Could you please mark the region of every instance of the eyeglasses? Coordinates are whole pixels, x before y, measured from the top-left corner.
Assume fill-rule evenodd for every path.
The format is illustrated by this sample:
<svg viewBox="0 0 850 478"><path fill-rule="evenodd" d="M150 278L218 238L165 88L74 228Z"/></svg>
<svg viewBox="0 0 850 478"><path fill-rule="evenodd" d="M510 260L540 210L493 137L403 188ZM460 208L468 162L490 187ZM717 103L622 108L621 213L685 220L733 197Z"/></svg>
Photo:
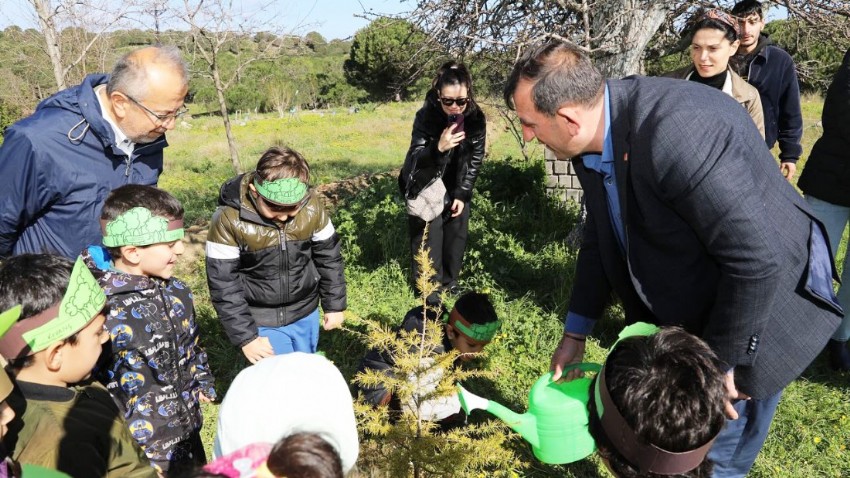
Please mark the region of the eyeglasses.
<svg viewBox="0 0 850 478"><path fill-rule="evenodd" d="M456 104L460 107L464 106L471 100L468 98L440 98L441 103L445 106L451 106L452 104Z"/></svg>
<svg viewBox="0 0 850 478"><path fill-rule="evenodd" d="M145 106L140 102L129 95L122 92L122 94L153 117L155 118L155 123L158 125L162 125L181 117L187 113L188 109L185 105L181 106L178 110L173 113L165 114L160 114L156 113Z"/></svg>

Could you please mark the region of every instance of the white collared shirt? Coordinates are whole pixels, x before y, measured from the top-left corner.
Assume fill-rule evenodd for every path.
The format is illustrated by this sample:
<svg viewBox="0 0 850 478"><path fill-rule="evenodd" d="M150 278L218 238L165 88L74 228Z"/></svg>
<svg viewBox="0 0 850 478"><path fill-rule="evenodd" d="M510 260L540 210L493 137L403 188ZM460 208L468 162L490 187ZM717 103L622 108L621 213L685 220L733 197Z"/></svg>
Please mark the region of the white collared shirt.
<svg viewBox="0 0 850 478"><path fill-rule="evenodd" d="M101 96L101 92L105 91L106 85L100 85L95 88L95 91L101 111L103 117L111 127L114 133L116 141L115 145L129 157L131 158L136 144L127 137L108 113L107 105L104 104L104 100Z"/></svg>

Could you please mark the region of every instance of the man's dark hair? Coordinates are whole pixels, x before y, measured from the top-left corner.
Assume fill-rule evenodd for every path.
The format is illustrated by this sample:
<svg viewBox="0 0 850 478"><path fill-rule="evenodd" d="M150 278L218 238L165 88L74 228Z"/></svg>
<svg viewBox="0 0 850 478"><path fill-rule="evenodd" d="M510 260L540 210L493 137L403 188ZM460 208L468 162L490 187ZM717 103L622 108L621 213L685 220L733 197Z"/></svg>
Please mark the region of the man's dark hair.
<svg viewBox="0 0 850 478"><path fill-rule="evenodd" d="M61 301L68 287L74 263L68 258L47 254L23 254L6 258L0 267L0 311L5 311L19 304L21 305L21 315L19 321L28 319L48 309ZM9 367L13 373L32 364L32 356L9 360ZM64 340L71 345L77 344L77 333Z"/></svg>
<svg viewBox="0 0 850 478"><path fill-rule="evenodd" d="M612 400L627 423L641 440L671 452L683 452L695 449L705 444L715 437L725 424L724 405L727 395L723 373L718 358L705 342L679 328L669 326L650 336L637 336L624 339L618 343L605 362L605 380ZM616 450L604 431L598 414L595 400L591 398L588 403L590 432L596 442L600 456L606 459L615 475L629 478L644 477L661 478L666 477L699 478L711 476L712 463L706 459L696 468L684 474L674 475L642 474ZM590 390L595 388L595 378Z"/></svg>
<svg viewBox="0 0 850 478"><path fill-rule="evenodd" d="M266 181L273 181L279 179L295 177L306 183L309 183L310 169L308 163L302 155L296 151L288 147L282 147L274 146L265 151L258 162L256 169L257 179L261 185Z"/></svg>
<svg viewBox="0 0 850 478"><path fill-rule="evenodd" d="M545 43L528 49L516 63L504 89L504 100L510 108L514 107L513 96L518 84L521 79L535 82L532 91L532 100L537 110L550 116L554 116L560 107L565 104L588 106L595 105L600 99L604 91L604 78L584 52L572 44L557 40L550 40Z"/></svg>
<svg viewBox="0 0 850 478"><path fill-rule="evenodd" d="M101 220L112 221L122 214L136 207L143 207L149 209L153 215L163 217L169 220L178 220L184 218L184 209L181 203L168 192L153 186L129 184L114 189L106 198L101 214ZM107 249L113 258L120 257L120 247L108 247Z"/></svg>
<svg viewBox="0 0 850 478"><path fill-rule="evenodd" d="M759 18L764 19L764 9L762 3L756 0L742 0L734 5L731 11L731 14L739 18L746 18L754 13L758 14Z"/></svg>
<svg viewBox="0 0 850 478"><path fill-rule="evenodd" d="M276 476L281 476L305 478L340 478L344 476L340 457L332 445L318 435L310 433L296 433L283 438L276 443L270 453L267 463L269 470Z"/></svg>
<svg viewBox="0 0 850 478"><path fill-rule="evenodd" d="M497 321L498 319L496 312L487 294L472 292L468 292L463 295L455 302L454 307L466 321L472 324L484 324Z"/></svg>

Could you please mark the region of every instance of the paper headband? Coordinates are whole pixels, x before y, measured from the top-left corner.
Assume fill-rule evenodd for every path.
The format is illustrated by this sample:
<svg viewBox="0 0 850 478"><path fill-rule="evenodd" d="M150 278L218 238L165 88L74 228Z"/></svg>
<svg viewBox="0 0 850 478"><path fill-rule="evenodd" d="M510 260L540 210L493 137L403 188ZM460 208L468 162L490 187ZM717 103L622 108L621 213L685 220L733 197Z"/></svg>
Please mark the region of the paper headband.
<svg viewBox="0 0 850 478"><path fill-rule="evenodd" d="M44 311L31 317L16 321L20 314L20 308L14 308L0 316L0 330L7 328L7 332L0 338L0 355L10 360L25 357L46 349L49 345L66 338L81 330L96 316L102 311L106 303L106 296L94 277L79 257L72 270L68 287L61 301ZM12 312L17 310L17 316Z"/></svg>
<svg viewBox="0 0 850 478"><path fill-rule="evenodd" d="M307 184L295 177L285 178L269 181L264 181L261 185L256 176L253 180L253 184L259 194L266 200L274 204L282 206L292 206L296 205L306 197L309 188Z"/></svg>
<svg viewBox="0 0 850 478"><path fill-rule="evenodd" d="M4 312L0 313L0 336L3 336L16 321L20 317L21 311L21 305L17 305L12 308ZM7 374L0 368L0 401L5 401L8 396L10 395L13 389L13 385Z"/></svg>
<svg viewBox="0 0 850 478"><path fill-rule="evenodd" d="M483 324L471 323L467 321L459 314L449 315L448 323L460 332L477 343L489 343L501 327L501 322L499 320Z"/></svg>
<svg viewBox="0 0 850 478"><path fill-rule="evenodd" d="M142 207L135 207L125 212L111 221L100 220L103 233L103 244L107 247L116 247L132 245L140 246L177 241L184 237L183 220L170 220L161 216L155 216L149 209Z"/></svg>
<svg viewBox="0 0 850 478"><path fill-rule="evenodd" d="M653 473L663 475L672 475L685 473L697 467L703 460L714 442L713 438L698 448L684 452L671 452L646 442L634 432L613 402L605 380L605 364L597 375L594 392L597 411L603 430L615 449L630 463L638 468L641 474ZM614 350L618 342L627 337L652 335L658 331L658 327L644 323L637 323L625 328L612 348Z"/></svg>

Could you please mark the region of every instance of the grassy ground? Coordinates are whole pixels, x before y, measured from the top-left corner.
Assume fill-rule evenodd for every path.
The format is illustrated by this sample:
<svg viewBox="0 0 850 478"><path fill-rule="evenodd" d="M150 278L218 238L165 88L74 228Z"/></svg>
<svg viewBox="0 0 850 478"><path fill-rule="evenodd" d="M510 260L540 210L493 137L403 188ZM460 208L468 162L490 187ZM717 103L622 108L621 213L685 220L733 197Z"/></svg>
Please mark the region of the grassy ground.
<svg viewBox="0 0 850 478"><path fill-rule="evenodd" d="M518 411L525 411L527 392L534 380L547 369L549 357L560 335L562 318L569 296L576 253L563 242L576 217L575 206L560 204L544 196L540 146L529 146L533 161L526 161L494 110L488 110L490 150L478 183L470 228L470 245L465 260L462 284L466 288L489 289L505 325L481 365L497 373L470 385L470 389ZM340 204L333 219L343 240L348 283L350 320L344 330L323 333L319 347L339 366L346 378L350 378L364 350L356 338L362 327L357 319L364 316L395 325L415 300L406 278L409 260L405 217L393 177L384 178ZM233 128L247 169L270 143L285 143L306 155L320 184L364 172L384 171L401 166L408 142L412 120L419 103L380 105L351 115L346 111L301 114L296 118L260 117ZM821 358L787 389L766 445L750 476L850 476L845 447L850 443L850 378L830 372ZM216 118L190 119L191 128L182 128L170 134L162 186L179 196L186 206L189 219L202 224L213 211L219 184L231 174L223 130ZM208 301L202 260L181 267L196 292L196 306L221 397L245 362L240 353L228 343ZM524 441L515 437L514 446L523 459L516 469L520 476L607 476L595 458L566 467L550 467L533 459ZM589 341L588 359L601 362L622 322L622 311L612 307L597 336ZM819 134L820 102L815 99L804 103L806 152ZM205 406L205 443L212 443L218 404ZM488 419L477 411L474 420Z"/></svg>

